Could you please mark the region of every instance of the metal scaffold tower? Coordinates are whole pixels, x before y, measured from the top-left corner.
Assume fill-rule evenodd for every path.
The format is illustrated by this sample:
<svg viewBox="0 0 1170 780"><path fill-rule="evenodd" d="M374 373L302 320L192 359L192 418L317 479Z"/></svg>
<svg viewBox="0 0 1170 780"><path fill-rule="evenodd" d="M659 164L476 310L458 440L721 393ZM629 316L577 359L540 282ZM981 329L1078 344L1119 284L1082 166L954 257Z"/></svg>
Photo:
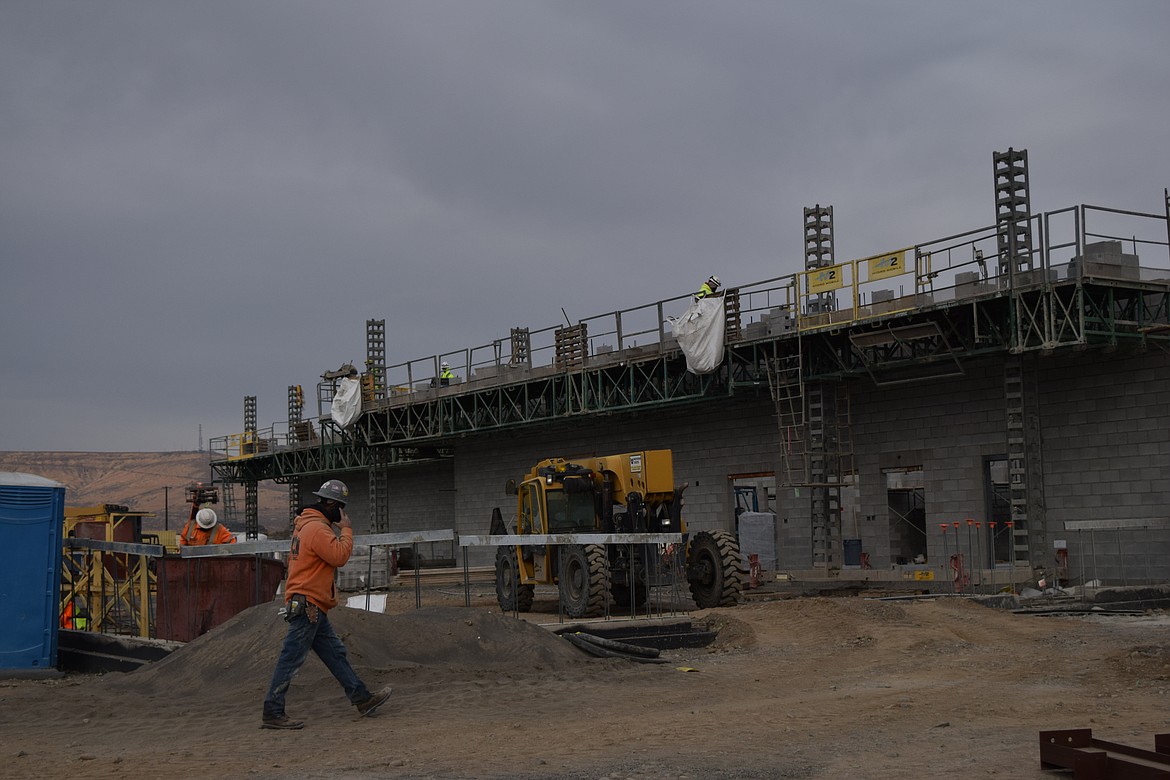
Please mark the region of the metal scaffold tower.
<svg viewBox="0 0 1170 780"><path fill-rule="evenodd" d="M388 475L387 471L391 458L388 448L375 448L370 449L368 463L369 516L370 530L375 533L388 532L390 523ZM365 388L363 402L383 403L386 399L386 366L385 319L371 319L366 322L367 348Z"/></svg>
<svg viewBox="0 0 1170 780"><path fill-rule="evenodd" d="M258 512L258 484L253 480L245 483L245 535L247 539L256 539L259 533ZM249 448L254 452L258 448L257 419L257 396L246 396L244 411L244 440Z"/></svg>
<svg viewBox="0 0 1170 780"><path fill-rule="evenodd" d="M833 224L833 206L822 206L818 204L813 207L804 207L805 270L810 271L835 265L834 231ZM836 306L835 294L831 291L808 296L808 313L814 313L834 310Z"/></svg>
<svg viewBox="0 0 1170 780"><path fill-rule="evenodd" d="M1027 150L1015 150L1009 147L1008 152L993 152L995 185L997 241L1000 272L1002 276L1008 278L1014 288L1016 275L1032 271L1034 258L1031 222L1030 191L1028 179L1028 161Z"/></svg>
<svg viewBox="0 0 1170 780"><path fill-rule="evenodd" d="M371 319L366 322L367 355L366 362L366 374L364 386L363 401L378 403L385 401L386 397L386 361L385 338L385 319Z"/></svg>
<svg viewBox="0 0 1170 780"><path fill-rule="evenodd" d="M531 368L532 364L531 351L531 336L528 328L515 327L511 329L510 345L511 353L509 365L517 367L522 366Z"/></svg>
<svg viewBox="0 0 1170 780"><path fill-rule="evenodd" d="M810 487L811 559L814 568L827 569L835 565L841 546L842 490L844 477L852 471L852 442L848 391L843 382L806 382L804 362L808 345L799 335L791 344L795 350L769 360L768 376L779 428L781 452L777 480L781 486ZM832 206L804 208L805 242L805 268L810 271L834 265ZM808 297L809 311L821 312L835 309L835 295L829 292Z"/></svg>
<svg viewBox="0 0 1170 780"><path fill-rule="evenodd" d="M1046 536L1038 394L1034 371L1030 371L1021 353L1014 349L1006 358L1004 372L1010 498L1014 555L1038 564L1046 559ZM1022 276L1033 271L1033 245L1027 151L1009 148L1007 152L993 152L995 185L997 242L1001 275L1006 276L1013 290ZM1017 298L1013 322L1013 344L1021 346L1028 342L1024 303Z"/></svg>
<svg viewBox="0 0 1170 780"><path fill-rule="evenodd" d="M302 386L298 385L288 386L288 422L290 437L293 441L313 443L316 437L311 424L303 420L304 399ZM288 487L289 515L289 529L291 534L295 519L299 511L301 502L299 482L295 479L290 482Z"/></svg>

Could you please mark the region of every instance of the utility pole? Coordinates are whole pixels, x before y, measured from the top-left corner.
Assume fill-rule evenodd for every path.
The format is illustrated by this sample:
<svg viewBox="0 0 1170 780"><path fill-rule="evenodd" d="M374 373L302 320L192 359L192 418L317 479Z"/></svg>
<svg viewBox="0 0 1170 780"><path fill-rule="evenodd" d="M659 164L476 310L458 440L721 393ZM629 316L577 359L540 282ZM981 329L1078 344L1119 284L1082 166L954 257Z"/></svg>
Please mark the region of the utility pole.
<svg viewBox="0 0 1170 780"><path fill-rule="evenodd" d="M169 486L164 486L164 530L169 530Z"/></svg>

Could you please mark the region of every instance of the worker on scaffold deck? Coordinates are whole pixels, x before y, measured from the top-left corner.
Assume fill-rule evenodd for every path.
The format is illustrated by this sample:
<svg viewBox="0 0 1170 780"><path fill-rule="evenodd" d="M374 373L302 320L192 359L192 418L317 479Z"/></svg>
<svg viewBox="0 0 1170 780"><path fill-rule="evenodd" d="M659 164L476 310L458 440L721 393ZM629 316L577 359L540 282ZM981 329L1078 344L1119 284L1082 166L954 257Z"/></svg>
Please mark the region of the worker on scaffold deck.
<svg viewBox="0 0 1170 780"><path fill-rule="evenodd" d="M711 275L696 293L694 293L694 300L697 301L717 293L721 286L721 282L717 275Z"/></svg>

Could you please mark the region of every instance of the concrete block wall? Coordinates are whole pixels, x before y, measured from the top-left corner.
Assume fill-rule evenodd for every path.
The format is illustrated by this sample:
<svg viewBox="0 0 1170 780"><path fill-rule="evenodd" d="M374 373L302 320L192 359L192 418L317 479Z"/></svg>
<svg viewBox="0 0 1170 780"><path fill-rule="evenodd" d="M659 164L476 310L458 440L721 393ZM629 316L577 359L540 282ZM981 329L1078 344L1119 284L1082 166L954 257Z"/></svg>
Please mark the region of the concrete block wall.
<svg viewBox="0 0 1170 780"><path fill-rule="evenodd" d="M450 528L454 499L454 490L452 482L453 463L446 461L415 466L393 467L387 471L390 502L390 531L436 530ZM370 516L369 475L365 470L340 472L332 475L301 478L300 483L302 501L307 504L315 502L314 492L329 478L341 479L348 486L351 497L346 509L353 525L355 536L373 533Z"/></svg>
<svg viewBox="0 0 1170 780"><path fill-rule="evenodd" d="M1068 566L1072 579L1100 579L1112 584L1170 580L1170 458L1170 356L1161 350L1132 354L1097 355L1097 359L1087 361L1075 354L1060 354L1041 364L1040 391L1042 396L1041 421L1044 433L1044 476L1049 535L1047 569L1054 567L1053 541L1064 539L1068 546ZM1152 527L1142 530L1065 531L1064 521L1135 521Z"/></svg>
<svg viewBox="0 0 1170 780"><path fill-rule="evenodd" d="M1025 356L1037 371L1049 550L1058 538L1068 543L1070 577L1090 576L1111 582L1170 579L1170 459L1170 354L1155 350L1126 356L1095 351ZM493 506L500 506L506 520L513 518L515 497L503 493L507 478L518 478L542 458L669 448L674 452L675 481L689 483L683 515L692 530L733 529L734 499L729 475L770 472L778 468L780 440L773 404L765 387L755 397L724 399L679 408L646 410L462 438L453 442L453 462L390 469L391 530L452 527L462 534L487 534ZM874 568L891 566L890 525L883 469L922 467L929 562L943 572L945 552L955 552L953 536L946 550L937 524L974 518L985 522L988 512L984 471L986 458L1006 456L1006 414L1002 358L966 362L964 376L888 386L857 379L851 385L854 448L858 470L857 501L842 536L860 538ZM776 488L777 570L808 568L811 564L809 488ZM1063 522L1095 519L1148 520L1157 530L1085 533L1065 532ZM368 478L364 472L337 475L351 487L351 513L359 533L368 532ZM478 549L469 559L471 565L490 565L495 551ZM324 479L304 481L306 497ZM1032 563L1049 569L1054 559Z"/></svg>
<svg viewBox="0 0 1170 780"><path fill-rule="evenodd" d="M852 392L853 436L860 491L858 508L863 546L875 568L893 565L892 539L911 530L898 524L891 528L886 479L882 470L922 468L926 518L927 564L944 565L944 541L937 525L971 517L982 520L987 513L983 474L985 457L1006 453L1006 421L1002 367L997 361L967 365L965 375L924 382L884 386L860 385Z"/></svg>
<svg viewBox="0 0 1170 780"><path fill-rule="evenodd" d="M1027 356L1038 379L1045 499L1049 558L1031 563L1051 574L1057 561L1053 543L1062 539L1068 544L1070 577L1079 581L1082 564L1087 576L1115 583L1151 577L1159 582L1170 578L1170 531L1163 529L1121 532L1071 533L1064 531L1064 521L1144 519L1164 527L1170 519L1170 363L1165 352L1154 351L1127 356L1064 352L1046 356ZM938 523L964 521L970 517L985 523L988 513L983 461L1006 455L1006 417L1002 360L990 360L966 365L966 376L918 384L859 389L853 395L853 430L860 480L863 547L876 565L890 565L890 530L882 468L923 467L929 561L943 563L945 545ZM968 568L974 563L964 546ZM953 535L946 551L955 552Z"/></svg>

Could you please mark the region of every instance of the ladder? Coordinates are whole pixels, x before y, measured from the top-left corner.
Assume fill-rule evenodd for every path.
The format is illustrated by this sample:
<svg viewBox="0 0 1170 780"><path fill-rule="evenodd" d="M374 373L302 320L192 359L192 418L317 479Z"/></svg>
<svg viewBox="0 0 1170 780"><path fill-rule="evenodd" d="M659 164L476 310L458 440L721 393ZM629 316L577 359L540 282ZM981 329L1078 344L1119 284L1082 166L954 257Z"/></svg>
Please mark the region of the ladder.
<svg viewBox="0 0 1170 780"><path fill-rule="evenodd" d="M370 449L369 485L370 505L369 512L371 533L389 533L389 487L388 476L389 454L388 448L383 447Z"/></svg>
<svg viewBox="0 0 1170 780"><path fill-rule="evenodd" d="M729 343L738 341L742 338L741 323L741 305L738 287L727 290L724 294L725 332L725 341Z"/></svg>
<svg viewBox="0 0 1170 780"><path fill-rule="evenodd" d="M1044 508L1041 487L1043 483L1042 458L1040 447L1038 403L1036 381L1033 373L1025 370L1022 355L1013 355L1005 362L1004 379L1008 457L1010 513L1012 524L1011 542L1016 560L1029 560L1035 564L1044 560Z"/></svg>
<svg viewBox="0 0 1170 780"><path fill-rule="evenodd" d="M806 448L805 403L801 353L798 349L796 354L777 357L770 360L767 374L771 393L775 405L780 438L780 467L777 471L778 485L787 487L808 484L808 464Z"/></svg>
<svg viewBox="0 0 1170 780"><path fill-rule="evenodd" d="M848 390L844 383L804 382L802 350L798 349L796 353L771 359L767 374L776 412L780 437L780 466L777 470L778 487L810 487L811 554L813 567L827 569L834 565L841 545L842 495L844 477L853 472L854 464L850 419L851 414Z"/></svg>

